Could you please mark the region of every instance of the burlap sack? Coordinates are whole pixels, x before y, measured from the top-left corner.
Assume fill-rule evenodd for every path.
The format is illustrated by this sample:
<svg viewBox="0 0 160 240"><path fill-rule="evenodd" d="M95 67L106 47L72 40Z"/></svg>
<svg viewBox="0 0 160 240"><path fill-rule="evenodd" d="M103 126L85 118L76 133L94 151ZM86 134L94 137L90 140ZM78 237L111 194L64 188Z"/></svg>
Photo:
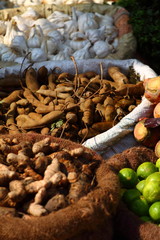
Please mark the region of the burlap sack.
<svg viewBox="0 0 160 240"><path fill-rule="evenodd" d="M113 235L113 230L112 226L113 216L115 215L117 206L119 202L120 190L119 182L117 176L100 156L93 151L89 150L93 154L93 158L101 162L100 166L96 172L96 176L98 183L97 187L79 200L79 201L53 213L40 217L35 217L28 219L21 219L16 217L0 216L0 239L3 240L81 240L79 239L88 240L111 240ZM35 134L22 134L14 136L9 136L12 138L17 137L19 141L26 140L33 142L43 139L46 136ZM51 137L51 140L60 144L60 148L71 149L82 145L67 140Z"/></svg>
<svg viewBox="0 0 160 240"><path fill-rule="evenodd" d="M125 204L124 204L121 200L117 210L117 213L114 219L114 232L116 233L116 237L121 237L122 239L131 240L159 240L160 238L160 229L158 225L151 223L142 221L142 220L127 208ZM135 170L136 170L138 166L142 163L146 161L150 161L154 163L156 162L157 158L152 150L142 146L138 146L138 147L129 148L121 153L115 155L109 159L108 158L108 163L112 168L114 172L118 173L119 170L125 167L130 167Z"/></svg>

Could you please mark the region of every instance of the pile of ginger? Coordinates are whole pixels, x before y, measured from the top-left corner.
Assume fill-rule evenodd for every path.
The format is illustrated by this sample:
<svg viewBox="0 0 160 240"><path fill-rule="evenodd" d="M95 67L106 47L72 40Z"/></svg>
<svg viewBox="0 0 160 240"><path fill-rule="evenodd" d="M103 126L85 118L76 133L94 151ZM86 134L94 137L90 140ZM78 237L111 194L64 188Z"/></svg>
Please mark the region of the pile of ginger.
<svg viewBox="0 0 160 240"><path fill-rule="evenodd" d="M4 136L0 138L0 215L8 215L21 218L38 217L54 212L78 201L81 197L85 195L95 187L97 183L96 182L95 172L100 163L100 161L94 158L93 154L80 145L71 149L68 147L64 147L58 142L54 141L49 137L32 142L32 141L23 139L20 140L15 137Z"/></svg>

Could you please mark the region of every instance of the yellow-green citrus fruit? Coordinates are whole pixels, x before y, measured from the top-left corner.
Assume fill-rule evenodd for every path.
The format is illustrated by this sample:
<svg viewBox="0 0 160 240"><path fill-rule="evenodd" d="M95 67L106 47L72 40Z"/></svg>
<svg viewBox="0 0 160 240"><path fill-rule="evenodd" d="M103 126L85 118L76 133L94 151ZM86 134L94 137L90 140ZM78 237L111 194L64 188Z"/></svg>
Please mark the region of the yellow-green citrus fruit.
<svg viewBox="0 0 160 240"><path fill-rule="evenodd" d="M145 179L140 181L139 181L136 186L136 190L137 188L142 194L143 190L143 189L145 185L146 180Z"/></svg>
<svg viewBox="0 0 160 240"><path fill-rule="evenodd" d="M158 158L155 164L158 169L160 168L160 158Z"/></svg>
<svg viewBox="0 0 160 240"><path fill-rule="evenodd" d="M127 189L123 188L122 187L120 193L121 197L122 197L124 193Z"/></svg>
<svg viewBox="0 0 160 240"><path fill-rule="evenodd" d="M143 195L146 199L148 202L152 203L156 201L160 201L160 182L151 181L147 183L146 184L144 187L143 191Z"/></svg>
<svg viewBox="0 0 160 240"><path fill-rule="evenodd" d="M148 215L149 209L149 205L147 201L142 194L139 198L132 201L129 207L129 209L133 212L138 216L139 216L139 217Z"/></svg>
<svg viewBox="0 0 160 240"><path fill-rule="evenodd" d="M135 189L127 189L124 193L122 198L124 202L128 205L134 200L140 197L141 193L140 194L139 190Z"/></svg>
<svg viewBox="0 0 160 240"><path fill-rule="evenodd" d="M151 174L157 171L157 168L155 164L151 162L145 162L141 164L140 164L137 169L137 175L139 179L145 179Z"/></svg>
<svg viewBox="0 0 160 240"><path fill-rule="evenodd" d="M124 168L120 170L118 174L120 182L122 185L122 187L127 188L134 188L135 186L138 182L138 178L136 172L131 168Z"/></svg>
<svg viewBox="0 0 160 240"><path fill-rule="evenodd" d="M152 222L153 221L151 217L149 216L142 216L139 218L145 222Z"/></svg>
<svg viewBox="0 0 160 240"><path fill-rule="evenodd" d="M153 181L154 182L160 182L160 172L156 172L154 173L153 173L146 178L145 186L147 183L148 185L148 183Z"/></svg>
<svg viewBox="0 0 160 240"><path fill-rule="evenodd" d="M149 214L152 219L156 222L160 222L160 201L156 201L158 202L154 202L150 207L149 210Z"/></svg>

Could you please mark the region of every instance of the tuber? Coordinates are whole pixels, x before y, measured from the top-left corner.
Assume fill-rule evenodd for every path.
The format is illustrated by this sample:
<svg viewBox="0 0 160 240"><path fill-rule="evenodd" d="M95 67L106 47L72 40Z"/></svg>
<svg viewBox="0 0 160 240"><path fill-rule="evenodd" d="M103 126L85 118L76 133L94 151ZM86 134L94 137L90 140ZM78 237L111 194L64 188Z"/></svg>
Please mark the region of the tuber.
<svg viewBox="0 0 160 240"><path fill-rule="evenodd" d="M157 77L145 79L143 82L145 91L144 94L144 95L150 102L155 103L153 104L159 103L160 99L160 76Z"/></svg>

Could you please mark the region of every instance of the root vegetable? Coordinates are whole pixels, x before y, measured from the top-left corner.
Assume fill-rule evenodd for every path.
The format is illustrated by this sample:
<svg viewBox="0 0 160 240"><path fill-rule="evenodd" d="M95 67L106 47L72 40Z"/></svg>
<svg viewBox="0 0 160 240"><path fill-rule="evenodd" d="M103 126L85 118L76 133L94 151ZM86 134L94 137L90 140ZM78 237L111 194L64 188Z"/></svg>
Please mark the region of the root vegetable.
<svg viewBox="0 0 160 240"><path fill-rule="evenodd" d="M64 72L60 74L59 73L58 80L66 80L64 81L69 80L73 80L74 79L74 75L71 74L67 72Z"/></svg>
<svg viewBox="0 0 160 240"><path fill-rule="evenodd" d="M84 152L84 149L80 147L78 148L76 148L70 151L69 152L72 157L77 157L81 156Z"/></svg>
<svg viewBox="0 0 160 240"><path fill-rule="evenodd" d="M40 180L38 181L39 180L32 182L27 185L26 184L25 190L26 188L27 193L37 193L41 188L45 187L45 188L49 186L48 182L44 180Z"/></svg>
<svg viewBox="0 0 160 240"><path fill-rule="evenodd" d="M154 146L155 148L155 146L158 141L160 137L160 126L154 128L150 128L145 126L145 120L142 120L140 121L135 125L134 130L134 136L136 140L145 146L153 148Z"/></svg>
<svg viewBox="0 0 160 240"><path fill-rule="evenodd" d="M127 95L132 96L139 97L143 96L145 91L144 88L142 80L141 82L139 82L135 84L126 84L122 86L121 87L120 89L116 89L115 91L116 95L121 96L125 96Z"/></svg>
<svg viewBox="0 0 160 240"><path fill-rule="evenodd" d="M44 187L42 187L37 193L35 196L34 201L35 204L41 204L46 195L47 191L46 193L46 188Z"/></svg>
<svg viewBox="0 0 160 240"><path fill-rule="evenodd" d="M51 212L56 211L62 208L66 207L67 203L66 204L65 198L63 194L57 194L54 196L46 203L45 208L48 212Z"/></svg>
<svg viewBox="0 0 160 240"><path fill-rule="evenodd" d="M73 183L77 181L78 179L78 174L75 172L69 172L67 178L70 183Z"/></svg>
<svg viewBox="0 0 160 240"><path fill-rule="evenodd" d="M157 158L160 158L160 140L158 140L155 146L154 151Z"/></svg>
<svg viewBox="0 0 160 240"><path fill-rule="evenodd" d="M99 134L100 132L90 127L91 128L86 128L79 130L78 134L82 139L91 138Z"/></svg>
<svg viewBox="0 0 160 240"><path fill-rule="evenodd" d="M123 84L125 84L129 82L128 79L125 74L122 73L119 67L113 66L112 66L108 68L108 72L110 76L114 81L114 83L115 81L120 88Z"/></svg>
<svg viewBox="0 0 160 240"><path fill-rule="evenodd" d="M75 99L72 97L67 97L65 100L64 105L65 103L65 109L69 111L70 111L76 108L76 110L78 106L75 102Z"/></svg>
<svg viewBox="0 0 160 240"><path fill-rule="evenodd" d="M9 191L8 196L11 200L12 198L12 201L16 202L20 202L21 201L25 198L26 194L25 188L23 182L19 180L14 180L9 183L9 187L10 193Z"/></svg>
<svg viewBox="0 0 160 240"><path fill-rule="evenodd" d="M70 203L73 203L77 201L83 196L85 195L88 190L87 187L89 187L88 182L89 184L88 177L84 174L82 173L80 176L78 181L73 183L71 183L70 189L68 197Z"/></svg>
<svg viewBox="0 0 160 240"><path fill-rule="evenodd" d="M67 112L66 114L66 118L67 122L74 123L76 123L78 121L77 114L73 112Z"/></svg>
<svg viewBox="0 0 160 240"><path fill-rule="evenodd" d="M51 143L50 138L45 138L45 139L34 143L32 147L32 150L34 154L37 154L39 152L44 152L44 153L49 151L50 149L50 141Z"/></svg>
<svg viewBox="0 0 160 240"><path fill-rule="evenodd" d="M38 120L37 121L41 119L42 118L42 114L35 112L31 112L27 115L34 120Z"/></svg>
<svg viewBox="0 0 160 240"><path fill-rule="evenodd" d="M121 107L122 109L126 109L127 108L131 105L135 104L135 100L132 98L123 98L119 100L118 100L115 105L116 108Z"/></svg>
<svg viewBox="0 0 160 240"><path fill-rule="evenodd" d="M27 106L29 103L27 99L23 98L21 99L16 102L17 106L19 105L22 106Z"/></svg>
<svg viewBox="0 0 160 240"><path fill-rule="evenodd" d="M53 91L54 89L55 91L56 85L56 81L58 77L57 74L51 73L50 75L49 73L48 80L48 85L49 89Z"/></svg>
<svg viewBox="0 0 160 240"><path fill-rule="evenodd" d="M21 177L27 178L25 177L30 177L35 181L42 180L42 176L40 174L35 171L34 170L31 166L27 166L24 170L23 176Z"/></svg>
<svg viewBox="0 0 160 240"><path fill-rule="evenodd" d="M43 205L37 204L33 202L33 203L30 204L28 209L27 212L33 216L38 217L43 216L47 214L47 210L42 206Z"/></svg>
<svg viewBox="0 0 160 240"><path fill-rule="evenodd" d="M106 121L106 122L113 121L115 119L116 115L116 111L114 101L109 97L107 97L104 103L105 110L104 111L104 117Z"/></svg>
<svg viewBox="0 0 160 240"><path fill-rule="evenodd" d="M0 141L0 150L5 154L9 153L11 150L11 146L9 146L7 142L6 143L5 139L1 138Z"/></svg>
<svg viewBox="0 0 160 240"><path fill-rule="evenodd" d="M24 114L28 115L31 110L32 112L32 108L30 107L21 107L17 106L17 110L16 108L17 112L17 114L22 115L20 114Z"/></svg>
<svg viewBox="0 0 160 240"><path fill-rule="evenodd" d="M11 153L8 154L6 159L7 163L12 164L10 165L16 166L17 169L21 170L25 168L28 164L30 161L29 155L28 157L24 152L24 150L21 150L17 153L19 154Z"/></svg>
<svg viewBox="0 0 160 240"><path fill-rule="evenodd" d="M91 127L92 129L101 133L106 131L113 127L114 124L113 121L103 121L105 122L100 122L94 123Z"/></svg>
<svg viewBox="0 0 160 240"><path fill-rule="evenodd" d="M85 124L90 125L93 123L94 109L94 105L91 99L87 99L85 102L80 105L80 109L83 111L83 115L82 120Z"/></svg>
<svg viewBox="0 0 160 240"><path fill-rule="evenodd" d="M45 127L41 129L41 134L44 135L50 135L50 128L49 127Z"/></svg>
<svg viewBox="0 0 160 240"><path fill-rule="evenodd" d="M49 181L52 185L53 186L57 186L60 182L64 182L62 183L66 182L67 179L65 174L60 171L59 171L55 173L54 173L49 180Z"/></svg>
<svg viewBox="0 0 160 240"><path fill-rule="evenodd" d="M59 119L64 115L63 111L54 111L50 112L42 117L39 121L34 120L27 115L21 115L17 116L16 121L17 121L17 125L19 128L26 129L31 129L42 127Z"/></svg>
<svg viewBox="0 0 160 240"><path fill-rule="evenodd" d="M23 93L23 90L16 90L14 91L6 97L4 99L3 97L2 104L5 104L9 105L13 102L15 102L21 98Z"/></svg>
<svg viewBox="0 0 160 240"><path fill-rule="evenodd" d="M45 105L43 104L35 97L30 89L25 88L23 93L24 97L28 100L28 102L32 104L32 105L37 107L41 105Z"/></svg>
<svg viewBox="0 0 160 240"><path fill-rule="evenodd" d="M6 114L6 125L9 129L9 133L11 134L15 133L13 134L19 133L19 131L17 127L16 126L15 122L16 110L17 106L16 102L14 102L10 104L10 108Z"/></svg>
<svg viewBox="0 0 160 240"><path fill-rule="evenodd" d="M159 104L158 102L154 108L153 113L153 117L156 118L160 118L160 101Z"/></svg>
<svg viewBox="0 0 160 240"><path fill-rule="evenodd" d="M92 99L93 103L96 104L101 103L102 104L106 97L104 96L106 95L101 95L103 96L96 96L93 98Z"/></svg>
<svg viewBox="0 0 160 240"><path fill-rule="evenodd" d="M37 74L35 69L31 67L32 68L27 69L26 72L25 77L25 81L27 88L33 92L36 92L39 88L40 87L38 82L37 79Z"/></svg>
<svg viewBox="0 0 160 240"><path fill-rule="evenodd" d="M1 186L5 186L9 181L13 179L17 176L16 172L8 170L8 169L4 170L1 170L0 173L0 184Z"/></svg>
<svg viewBox="0 0 160 240"><path fill-rule="evenodd" d="M151 102L155 104L158 103L159 103L160 99L160 76L152 78L145 79L143 82L145 91L145 93L144 94L147 99Z"/></svg>
<svg viewBox="0 0 160 240"><path fill-rule="evenodd" d="M48 156L38 156L35 160L35 169L38 173L43 174L44 174L44 172L48 165L51 163L52 159Z"/></svg>
<svg viewBox="0 0 160 240"><path fill-rule="evenodd" d="M43 95L52 97L56 97L64 99L67 99L65 98L72 96L68 93L63 93L56 90L58 89L53 90L55 91L49 90L42 90L40 89L36 91L38 93Z"/></svg>
<svg viewBox="0 0 160 240"><path fill-rule="evenodd" d="M46 114L52 111L56 110L54 105L46 105L48 106L44 105L41 105L39 106L35 109L36 113L41 114Z"/></svg>
<svg viewBox="0 0 160 240"><path fill-rule="evenodd" d="M52 97L45 97L43 101L44 104L47 105L52 101Z"/></svg>
<svg viewBox="0 0 160 240"><path fill-rule="evenodd" d="M60 166L59 162L57 158L53 158L51 164L47 166L47 167L44 173L44 179L45 181L49 181L52 176L56 173L59 172L60 168Z"/></svg>
<svg viewBox="0 0 160 240"><path fill-rule="evenodd" d="M37 80L39 84L47 84L48 78L48 69L44 66L43 66L39 68L37 72Z"/></svg>

